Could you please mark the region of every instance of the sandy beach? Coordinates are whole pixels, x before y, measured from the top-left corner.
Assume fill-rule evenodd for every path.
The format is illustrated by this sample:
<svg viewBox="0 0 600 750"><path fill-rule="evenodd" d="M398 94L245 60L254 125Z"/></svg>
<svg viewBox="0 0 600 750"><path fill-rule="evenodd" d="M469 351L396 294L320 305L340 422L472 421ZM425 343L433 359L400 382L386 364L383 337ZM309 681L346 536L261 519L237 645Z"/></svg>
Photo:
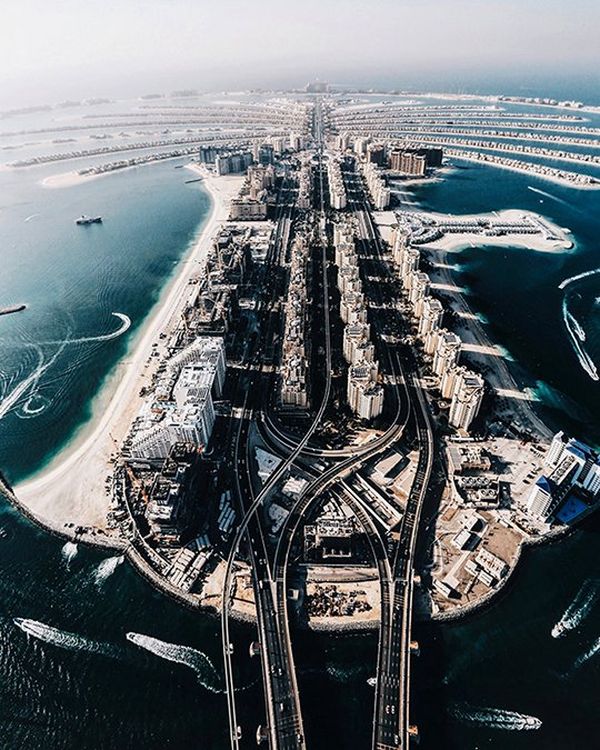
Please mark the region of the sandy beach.
<svg viewBox="0 0 600 750"><path fill-rule="evenodd" d="M47 188L63 188L76 186L92 180L98 177L102 176L102 174L83 175L74 170L49 176L41 180L39 184Z"/></svg>
<svg viewBox="0 0 600 750"><path fill-rule="evenodd" d="M91 420L81 428L62 453L37 475L14 488L19 503L42 524L61 533L75 533L67 524L106 530L106 518L110 505L110 497L105 484L107 477L112 473L111 456L124 439L142 403L139 390L151 377L161 358L152 356L153 344L158 342L161 354L163 345L158 334L168 330L177 320L188 298L188 279L199 272L218 228L228 218L230 202L239 192L243 179L239 176L216 177L207 173L203 167L191 164L190 169L204 177L204 185L212 199L211 211L193 247L179 265L179 272L168 284L139 334L130 344L127 355L108 378L103 388L94 400Z"/></svg>
<svg viewBox="0 0 600 750"><path fill-rule="evenodd" d="M515 234L508 234L500 236L491 236L466 233L447 234L442 238L426 244L427 247L450 252L473 246L504 246L524 248L540 252L563 252L572 248L573 244L568 231L559 227L544 217L544 221L553 231L558 240L548 240L541 235ZM537 214L532 212L514 209L508 209L486 214L460 215L460 217L453 216L450 218L459 218L469 221L484 218L517 221L524 216L529 216L539 218ZM426 212L422 212L435 218L443 219L445 215Z"/></svg>
<svg viewBox="0 0 600 750"><path fill-rule="evenodd" d="M168 159L159 159L138 164L124 166L103 172L87 174L81 174L77 171L73 170L68 171L49 176L39 181L39 184L46 188L55 189L72 187L92 181L97 179L124 172L133 169L140 168L154 164L158 161L166 162L177 159L189 158L181 155L171 157ZM26 170L34 167L25 167ZM184 165L188 167L195 165Z"/></svg>
<svg viewBox="0 0 600 750"><path fill-rule="evenodd" d="M532 178L543 180L576 190L596 190L600 189L600 182L588 184L575 183L567 179L561 178L547 173L539 172L526 166L520 166L487 160L473 156L466 150L460 150L460 153L453 153L451 149L447 149L446 153L449 158L477 163L483 165L507 170L527 175L531 175ZM519 164L528 165L528 162L521 162ZM459 150L454 149L455 152Z"/></svg>
<svg viewBox="0 0 600 750"><path fill-rule="evenodd" d="M463 219L467 221L476 221L480 219L491 219L513 221L518 220L527 215L536 218L542 218L544 222L553 232L557 238L556 240L547 240L540 234L536 235L526 234L508 234L500 236L493 236L471 233L458 233L446 234L442 238L425 244L420 247L451 252L456 252L469 247L482 246L502 246L527 249L539 252L564 252L573 249L573 243L568 230L558 226L546 218L533 212L515 209L507 209L491 213L473 214L445 214L419 210L417 213L434 219L441 222L447 219ZM375 212L374 217L383 239L389 243L391 236L391 228L396 222L396 217L393 210Z"/></svg>

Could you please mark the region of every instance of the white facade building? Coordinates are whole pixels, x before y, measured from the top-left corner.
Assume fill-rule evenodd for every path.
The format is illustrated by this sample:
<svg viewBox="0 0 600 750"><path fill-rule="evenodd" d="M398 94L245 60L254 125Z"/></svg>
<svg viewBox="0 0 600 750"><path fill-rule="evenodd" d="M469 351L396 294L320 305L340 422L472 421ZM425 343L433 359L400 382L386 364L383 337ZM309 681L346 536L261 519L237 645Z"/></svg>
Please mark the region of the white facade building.
<svg viewBox="0 0 600 750"><path fill-rule="evenodd" d="M215 420L213 394L220 397L225 376L224 340L219 337L204 337L197 340L170 360L151 397L147 400L134 424L130 438L130 453L133 458L144 459L165 459L175 443L182 442L202 448L209 442Z"/></svg>
<svg viewBox="0 0 600 750"><path fill-rule="evenodd" d="M461 339L455 334L446 330L442 329L437 342L437 349L434 354L433 365L433 370L435 374L441 377L450 369L457 364L461 348Z"/></svg>
<svg viewBox="0 0 600 750"><path fill-rule="evenodd" d="M457 377L450 407L449 418L450 425L461 430L468 431L473 421L478 414L483 398L485 390L485 386L483 378L479 375L464 369Z"/></svg>
<svg viewBox="0 0 600 750"><path fill-rule="evenodd" d="M424 297L418 328L418 334L421 339L425 339L428 333L440 329L443 312L443 308L441 303L438 299L430 297Z"/></svg>

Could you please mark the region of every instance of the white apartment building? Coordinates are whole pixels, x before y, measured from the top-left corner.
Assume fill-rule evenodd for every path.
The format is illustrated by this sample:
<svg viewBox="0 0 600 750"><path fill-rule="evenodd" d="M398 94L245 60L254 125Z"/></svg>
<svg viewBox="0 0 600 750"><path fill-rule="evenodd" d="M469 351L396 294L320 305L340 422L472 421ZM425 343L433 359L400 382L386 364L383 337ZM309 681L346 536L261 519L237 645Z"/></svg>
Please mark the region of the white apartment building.
<svg viewBox="0 0 600 750"><path fill-rule="evenodd" d="M441 377L450 369L457 364L461 348L461 340L455 333L442 329L438 338L437 344L437 348L434 354L433 365L433 370L435 374Z"/></svg>
<svg viewBox="0 0 600 750"><path fill-rule="evenodd" d="M449 418L450 425L461 430L468 431L471 424L478 414L483 398L485 390L485 386L483 378L478 374L465 370L457 377L450 407Z"/></svg>
<svg viewBox="0 0 600 750"><path fill-rule="evenodd" d="M428 334L440 328L443 314L443 308L441 303L438 299L426 296L423 300L418 328L418 334L421 339L425 339Z"/></svg>

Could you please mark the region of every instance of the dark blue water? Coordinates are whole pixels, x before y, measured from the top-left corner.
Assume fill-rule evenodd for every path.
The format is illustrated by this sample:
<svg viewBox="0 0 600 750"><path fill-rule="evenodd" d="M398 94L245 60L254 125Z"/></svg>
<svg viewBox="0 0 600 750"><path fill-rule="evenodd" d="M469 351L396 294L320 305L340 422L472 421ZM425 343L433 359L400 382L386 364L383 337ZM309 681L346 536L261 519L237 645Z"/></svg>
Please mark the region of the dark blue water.
<svg viewBox="0 0 600 750"><path fill-rule="evenodd" d="M597 384L582 367L564 323L562 307L566 292L558 287L566 279L600 267L598 195L595 191L575 190L504 170L491 170L476 164L462 162L462 169L456 170L441 182L413 187L412 191L422 208L453 213L472 213L515 208L537 211L559 225L572 230L575 249L571 252L553 254L518 248L494 247L468 249L451 256L459 268L457 279L468 289L474 308L480 310L488 320L491 337L503 345L527 372L529 383L535 385L542 402L541 411L554 422L563 422L594 440L598 439L600 420L600 402ZM600 361L600 275L584 278L569 287L569 310L575 314L586 332L586 349L596 362ZM530 186L543 191L546 195L531 191Z"/></svg>
<svg viewBox="0 0 600 750"><path fill-rule="evenodd" d="M9 535L0 545L0 668L2 697L0 747L7 750L18 748L100 748L227 747L227 717L223 698L220 665L220 633L216 621L182 608L159 594L125 564L118 565L110 575L99 576L98 566L109 556L81 548L69 563L61 551L63 543L21 521L13 510L6 509L0 513L0 522ZM198 673L187 666L166 661L130 643L124 635L132 631L195 648L209 657L215 668L204 662ZM31 638L15 626L13 617L26 617L78 636L69 649L62 646L60 633L53 643ZM234 643L238 650L238 685L245 686L256 682L258 666L247 658L248 634L234 625ZM244 722L256 708L256 694L249 690L240 709Z"/></svg>

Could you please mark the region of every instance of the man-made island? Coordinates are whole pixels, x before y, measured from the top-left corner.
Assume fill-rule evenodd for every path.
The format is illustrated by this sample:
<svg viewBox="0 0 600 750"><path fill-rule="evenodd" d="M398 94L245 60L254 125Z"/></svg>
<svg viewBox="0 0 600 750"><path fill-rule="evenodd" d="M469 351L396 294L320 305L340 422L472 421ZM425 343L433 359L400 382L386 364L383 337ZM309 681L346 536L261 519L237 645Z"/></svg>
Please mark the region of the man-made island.
<svg viewBox="0 0 600 750"><path fill-rule="evenodd" d="M190 165L212 197L212 211L196 242L94 406L95 417L49 467L14 490L13 501L38 522L72 540L124 549L130 561L159 588L189 605L220 613L232 733L236 733L233 651L229 637L230 615L256 623L270 719L266 734L302 747L290 625L326 629L379 628L376 711L399 718L377 722L381 746L397 746L415 731L408 722L408 660L419 649L411 637L412 617L453 618L487 602L505 583L524 545L550 537L596 509L600 496L600 456L582 441L549 430L534 410L534 397L504 351L496 344L454 280L448 254L468 246L522 247L534 252L563 253L573 248L569 231L532 212L517 210L460 216L420 211L393 188L405 180L442 179L449 155L437 144L374 140L371 128L376 113L319 96L289 103L294 129L283 139L279 129L222 145L211 140L196 149ZM571 186L595 186L595 179L551 172L532 162L531 170Z"/></svg>

